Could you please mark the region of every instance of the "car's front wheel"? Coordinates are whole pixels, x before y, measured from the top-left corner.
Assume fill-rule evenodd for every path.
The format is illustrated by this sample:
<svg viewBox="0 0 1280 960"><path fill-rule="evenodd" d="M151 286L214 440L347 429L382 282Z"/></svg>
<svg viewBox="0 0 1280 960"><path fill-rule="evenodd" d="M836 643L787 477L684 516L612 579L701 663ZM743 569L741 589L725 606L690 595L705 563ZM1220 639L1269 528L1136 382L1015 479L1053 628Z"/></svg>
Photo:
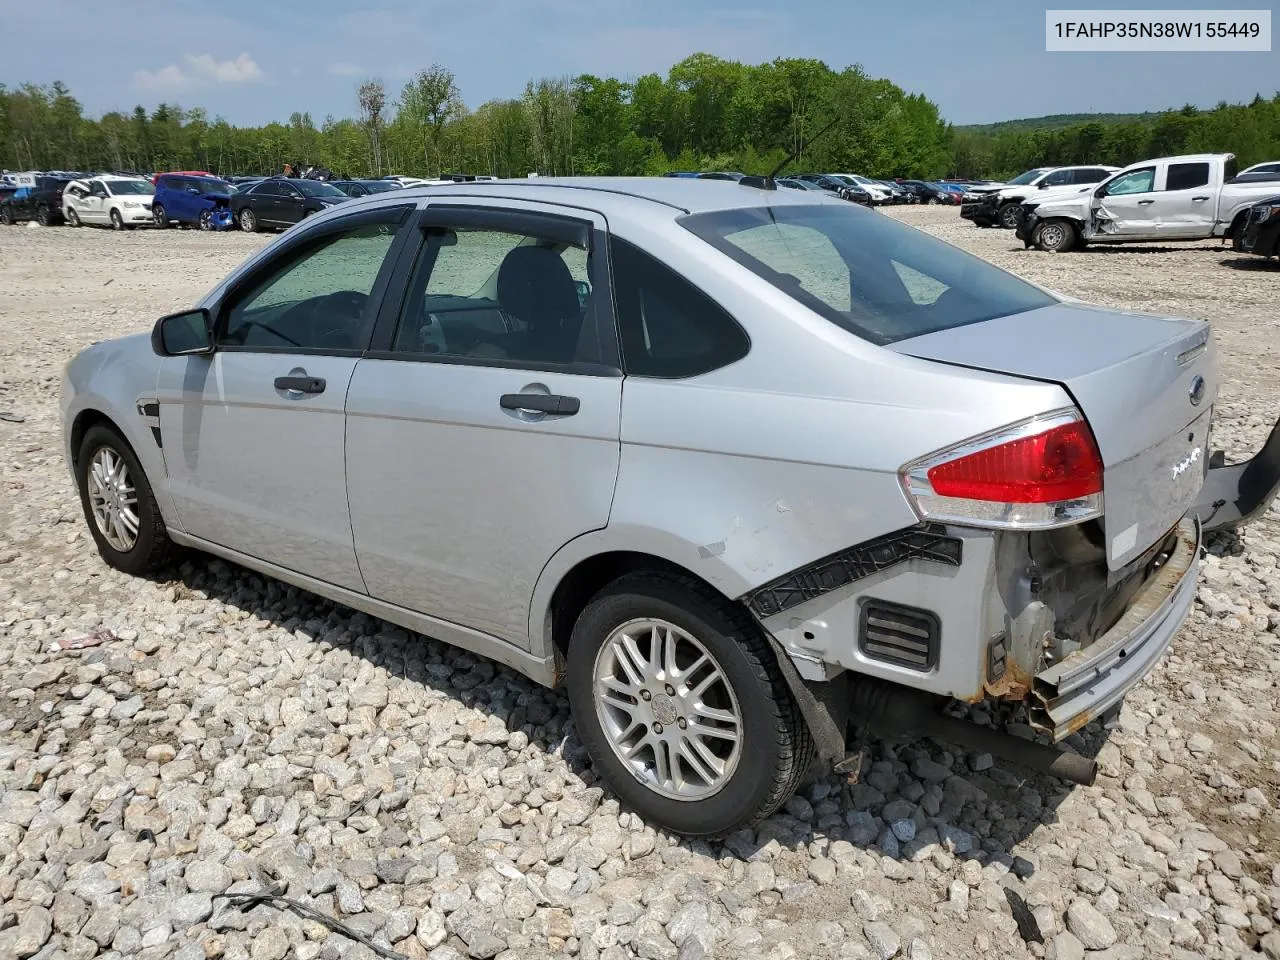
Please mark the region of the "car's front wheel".
<svg viewBox="0 0 1280 960"><path fill-rule="evenodd" d="M1018 225L1021 215L1021 208L1019 204L1013 203L1006 203L999 208L998 215L1001 226L1006 229L1016 229Z"/></svg>
<svg viewBox="0 0 1280 960"><path fill-rule="evenodd" d="M169 538L153 491L133 450L119 434L105 425L99 424L88 429L81 443L77 460L77 475L83 511L99 553L108 565L131 574L145 573L167 566L175 549Z"/></svg>
<svg viewBox="0 0 1280 960"><path fill-rule="evenodd" d="M121 214L119 210L113 209L110 214L110 221L112 229L118 231L122 231L126 228Z"/></svg>
<svg viewBox="0 0 1280 960"><path fill-rule="evenodd" d="M1035 241L1038 248L1046 252L1066 252L1072 249L1076 244L1078 236L1075 226L1069 221L1064 219L1047 220L1036 229Z"/></svg>
<svg viewBox="0 0 1280 960"><path fill-rule="evenodd" d="M15 223L16 219L13 212L9 207L5 206L6 207L0 207L0 223L9 226L13 225Z"/></svg>
<svg viewBox="0 0 1280 960"><path fill-rule="evenodd" d="M813 742L767 641L745 611L689 577L647 571L625 576L604 589L588 604L573 629L568 651L567 686L577 731L597 769L626 805L654 823L689 836L718 836L754 824L771 814L792 794L813 757Z"/></svg>

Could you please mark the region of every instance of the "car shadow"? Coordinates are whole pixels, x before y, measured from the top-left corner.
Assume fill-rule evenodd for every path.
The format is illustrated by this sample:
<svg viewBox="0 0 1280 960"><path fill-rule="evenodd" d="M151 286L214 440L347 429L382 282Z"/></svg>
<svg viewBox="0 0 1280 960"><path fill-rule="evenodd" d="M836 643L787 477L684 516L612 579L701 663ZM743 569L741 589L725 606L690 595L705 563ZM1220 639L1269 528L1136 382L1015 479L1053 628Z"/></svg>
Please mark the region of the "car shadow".
<svg viewBox="0 0 1280 960"><path fill-rule="evenodd" d="M853 856L862 870L874 870L898 880L925 879L925 871L966 859L1003 864L1006 871L1024 880L1034 874L1038 865L1018 852L1019 845L1038 827L1056 822L1056 810L1076 788L1067 782L1034 774L927 738L889 740L855 729L849 748L863 756L849 775L809 776L794 800L756 827L716 840L689 839L662 831L667 846L713 859L770 860L785 852ZM436 692L433 701L448 697L500 721L508 735L519 733L550 758L563 760L594 803L616 798L592 770L585 748L573 733L567 698L561 690L549 690L497 663L372 617L220 559L190 553L176 571L154 575L158 584L178 587L178 597L201 596L307 639L321 651L342 650L406 682ZM1065 741L1077 753L1097 758L1109 735L1097 720ZM811 889L775 891L780 903L821 894L824 888L805 880ZM341 616L345 629L319 639L304 625L333 622ZM986 725L1000 725L1013 715L994 716L980 707L971 710ZM378 815L388 830L396 814L384 811ZM1012 731L1030 737L1029 726ZM323 734L316 733L317 752Z"/></svg>
<svg viewBox="0 0 1280 960"><path fill-rule="evenodd" d="M1244 255L1220 260L1221 265L1237 270L1245 271L1270 272L1280 268L1280 259L1269 258L1253 255Z"/></svg>

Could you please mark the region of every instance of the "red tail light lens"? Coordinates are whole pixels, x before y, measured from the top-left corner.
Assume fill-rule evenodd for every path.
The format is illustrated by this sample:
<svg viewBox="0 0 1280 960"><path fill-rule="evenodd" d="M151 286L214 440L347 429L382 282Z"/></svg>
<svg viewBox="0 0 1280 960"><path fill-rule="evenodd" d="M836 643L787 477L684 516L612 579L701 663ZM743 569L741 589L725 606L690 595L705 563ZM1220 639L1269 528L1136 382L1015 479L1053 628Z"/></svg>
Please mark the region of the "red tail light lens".
<svg viewBox="0 0 1280 960"><path fill-rule="evenodd" d="M1022 504L1059 502L1078 499L1102 492L1103 464L1091 432L1084 422L1076 421L1057 426L1035 435L1019 438L932 466L927 471L928 481L937 495L954 498Z"/></svg>

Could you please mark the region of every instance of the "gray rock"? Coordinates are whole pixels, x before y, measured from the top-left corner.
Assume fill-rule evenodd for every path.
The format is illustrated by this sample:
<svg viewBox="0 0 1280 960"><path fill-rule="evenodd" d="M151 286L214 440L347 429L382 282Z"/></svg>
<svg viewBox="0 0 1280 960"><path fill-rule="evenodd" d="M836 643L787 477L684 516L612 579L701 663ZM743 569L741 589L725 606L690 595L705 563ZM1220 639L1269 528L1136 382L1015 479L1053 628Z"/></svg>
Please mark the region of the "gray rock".
<svg viewBox="0 0 1280 960"><path fill-rule="evenodd" d="M665 928L666 935L676 946L681 946L687 938L707 927L709 923L709 916L706 904L698 902L694 902L686 905L676 912Z"/></svg>
<svg viewBox="0 0 1280 960"><path fill-rule="evenodd" d="M876 921L863 923L863 932L875 955L881 960L889 960L897 955L901 947L901 939L887 923Z"/></svg>
<svg viewBox="0 0 1280 960"><path fill-rule="evenodd" d="M444 916L434 908L422 912L418 915L415 935L418 942L428 950L432 950L442 944L448 935Z"/></svg>
<svg viewBox="0 0 1280 960"><path fill-rule="evenodd" d="M1066 910L1066 924L1068 931L1075 935L1087 950L1102 950L1113 945L1117 939L1117 934L1110 920L1096 909L1093 905L1082 899L1076 899Z"/></svg>
<svg viewBox="0 0 1280 960"><path fill-rule="evenodd" d="M351 915L361 913L366 909L360 887L350 879L344 878L336 886L336 899L339 910L344 914Z"/></svg>
<svg viewBox="0 0 1280 960"><path fill-rule="evenodd" d="M34 955L49 941L53 931L53 920L49 910L39 905L30 905L20 915L12 945L12 949L18 958L25 958Z"/></svg>
<svg viewBox="0 0 1280 960"><path fill-rule="evenodd" d="M909 819L900 819L892 822L890 828L894 836L899 842L904 843L908 842L914 839L916 835L916 826L914 821Z"/></svg>
<svg viewBox="0 0 1280 960"><path fill-rule="evenodd" d="M251 957L255 960L283 960L289 949L289 940L284 931L278 926L269 926L254 937L251 950Z"/></svg>
<svg viewBox="0 0 1280 960"><path fill-rule="evenodd" d="M1053 951L1053 960L1084 960L1085 950L1080 940L1071 931L1063 931L1054 937L1050 945Z"/></svg>
<svg viewBox="0 0 1280 960"><path fill-rule="evenodd" d="M184 876L187 886L192 892L217 893L225 892L232 883L231 871L224 865L213 861L204 861L196 860L187 866Z"/></svg>
<svg viewBox="0 0 1280 960"><path fill-rule="evenodd" d="M207 893L197 892L180 896L173 901L171 908L171 913L175 927L180 930L208 920L212 914L214 907L211 894Z"/></svg>

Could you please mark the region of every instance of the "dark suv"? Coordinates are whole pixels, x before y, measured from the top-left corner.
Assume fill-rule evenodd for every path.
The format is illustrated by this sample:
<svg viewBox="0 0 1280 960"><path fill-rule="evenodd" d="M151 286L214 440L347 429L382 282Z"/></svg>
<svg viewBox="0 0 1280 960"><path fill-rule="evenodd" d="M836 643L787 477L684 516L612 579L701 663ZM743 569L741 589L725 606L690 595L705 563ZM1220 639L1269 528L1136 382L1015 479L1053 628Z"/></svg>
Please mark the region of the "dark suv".
<svg viewBox="0 0 1280 960"><path fill-rule="evenodd" d="M0 203L0 222L11 224L34 219L44 227L62 223L62 194L65 187L75 179L71 176L53 175L41 175L36 178L35 186L28 188L20 187Z"/></svg>

